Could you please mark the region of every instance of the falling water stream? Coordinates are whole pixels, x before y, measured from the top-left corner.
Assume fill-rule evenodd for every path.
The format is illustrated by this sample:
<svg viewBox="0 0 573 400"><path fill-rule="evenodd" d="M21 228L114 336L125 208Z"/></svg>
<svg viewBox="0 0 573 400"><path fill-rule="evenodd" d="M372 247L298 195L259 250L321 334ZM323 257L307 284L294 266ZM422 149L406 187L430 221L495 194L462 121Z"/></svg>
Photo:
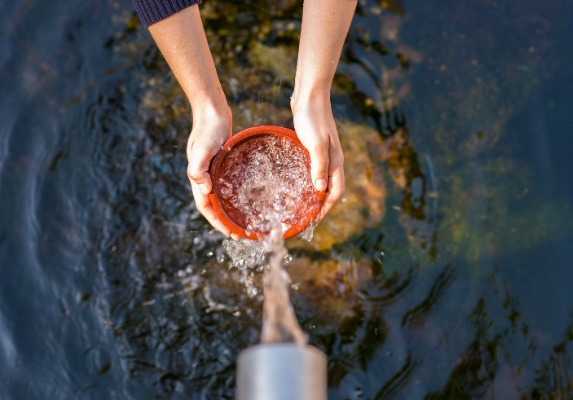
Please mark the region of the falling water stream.
<svg viewBox="0 0 573 400"><path fill-rule="evenodd" d="M264 283L263 322L261 341L265 343L292 342L301 345L305 345L308 339L300 327L295 315L294 310L290 301L288 291L289 277L282 264L287 253L282 236L282 231L275 226L264 240L268 244L270 252L267 268L265 272Z"/></svg>
<svg viewBox="0 0 573 400"><path fill-rule="evenodd" d="M293 226L301 224L301 219L306 218L309 213L316 214L320 203L316 202L316 193L311 181L309 155L290 139L282 137L265 134L243 140L228 153L220 166L216 179L218 196L229 215L242 226L246 227L246 233L256 232L259 242L245 242L247 253L256 253L257 249L265 254L263 265L265 270L264 284L263 322L261 342L268 343L293 342L302 345L308 340L299 325L289 298L288 287L290 279L282 264L287 256L283 235ZM234 253L230 244L228 253L242 258L246 252ZM246 260L236 260L235 263L244 263Z"/></svg>

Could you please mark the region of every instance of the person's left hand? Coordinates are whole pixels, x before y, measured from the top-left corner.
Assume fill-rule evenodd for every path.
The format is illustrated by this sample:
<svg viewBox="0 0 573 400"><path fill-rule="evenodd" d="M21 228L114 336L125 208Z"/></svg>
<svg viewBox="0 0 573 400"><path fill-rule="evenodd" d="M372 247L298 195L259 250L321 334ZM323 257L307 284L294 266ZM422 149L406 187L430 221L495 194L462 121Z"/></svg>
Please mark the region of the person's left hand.
<svg viewBox="0 0 573 400"><path fill-rule="evenodd" d="M295 130L303 146L309 151L311 160L311 173L312 181L316 189L322 191L328 189L324 202L318 217L318 221L323 219L343 193L345 188L344 171L343 167L344 158L335 122L333 117L331 105L329 101L304 102L292 100L291 105Z"/></svg>

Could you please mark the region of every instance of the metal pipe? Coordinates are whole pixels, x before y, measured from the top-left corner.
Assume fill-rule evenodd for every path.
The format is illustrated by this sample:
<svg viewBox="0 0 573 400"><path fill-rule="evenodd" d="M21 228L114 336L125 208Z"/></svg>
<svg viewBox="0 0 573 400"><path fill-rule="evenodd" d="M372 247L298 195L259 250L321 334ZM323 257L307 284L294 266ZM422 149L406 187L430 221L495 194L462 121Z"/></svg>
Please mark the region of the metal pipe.
<svg viewBox="0 0 573 400"><path fill-rule="evenodd" d="M312 346L301 346L289 343L256 345L241 352L238 359L237 384L237 393L236 400L327 400L327 359L324 353Z"/></svg>

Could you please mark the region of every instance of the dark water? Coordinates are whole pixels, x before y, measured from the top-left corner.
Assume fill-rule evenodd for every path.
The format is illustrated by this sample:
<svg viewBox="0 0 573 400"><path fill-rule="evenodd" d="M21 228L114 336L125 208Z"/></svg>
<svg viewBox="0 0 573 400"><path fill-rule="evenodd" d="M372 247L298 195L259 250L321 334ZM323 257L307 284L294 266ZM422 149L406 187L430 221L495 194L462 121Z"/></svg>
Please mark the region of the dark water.
<svg viewBox="0 0 573 400"><path fill-rule="evenodd" d="M573 399L573 173L571 165L573 107L573 4L569 1L368 1L360 2L334 86L333 104L346 151L348 184L346 198L316 232L314 244L291 242L294 308L310 342L327 353L329 360L329 399ZM185 174L184 148L190 127L189 110L171 74L127 2L19 0L0 2L0 399L221 399L234 397L235 360L242 349L259 342L261 323L260 272L227 267L220 240L195 210ZM209 1L201 6L213 51L234 115L234 130L262 123L290 125L289 107L301 5L292 1Z"/></svg>

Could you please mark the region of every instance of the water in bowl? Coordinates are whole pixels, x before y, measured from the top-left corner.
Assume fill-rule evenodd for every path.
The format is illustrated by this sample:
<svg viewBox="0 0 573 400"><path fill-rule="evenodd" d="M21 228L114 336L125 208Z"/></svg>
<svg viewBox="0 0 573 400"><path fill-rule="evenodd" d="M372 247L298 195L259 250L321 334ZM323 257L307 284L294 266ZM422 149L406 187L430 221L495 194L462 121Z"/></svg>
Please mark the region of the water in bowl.
<svg viewBox="0 0 573 400"><path fill-rule="evenodd" d="M240 226L244 227L247 234L265 235L271 231L270 217L274 218L280 223L280 228L284 233L294 226L307 225L310 221L310 216L316 215L320 208L321 200L319 193L315 190L310 177L310 162L308 154L291 140L269 134L264 134L248 138L239 143L229 153L220 167L217 183L218 196L227 215Z"/></svg>

